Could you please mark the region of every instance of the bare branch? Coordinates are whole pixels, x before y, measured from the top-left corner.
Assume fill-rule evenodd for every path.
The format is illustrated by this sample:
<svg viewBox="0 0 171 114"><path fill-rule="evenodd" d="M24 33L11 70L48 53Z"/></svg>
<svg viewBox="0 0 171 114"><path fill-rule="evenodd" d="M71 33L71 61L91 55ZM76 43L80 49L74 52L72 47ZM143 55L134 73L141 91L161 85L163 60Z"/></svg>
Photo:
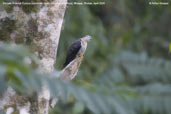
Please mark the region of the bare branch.
<svg viewBox="0 0 171 114"><path fill-rule="evenodd" d="M64 68L59 74L61 79L66 80L70 80L74 79L77 74L78 71L82 60L82 57L81 56L77 56L76 59L75 59Z"/></svg>

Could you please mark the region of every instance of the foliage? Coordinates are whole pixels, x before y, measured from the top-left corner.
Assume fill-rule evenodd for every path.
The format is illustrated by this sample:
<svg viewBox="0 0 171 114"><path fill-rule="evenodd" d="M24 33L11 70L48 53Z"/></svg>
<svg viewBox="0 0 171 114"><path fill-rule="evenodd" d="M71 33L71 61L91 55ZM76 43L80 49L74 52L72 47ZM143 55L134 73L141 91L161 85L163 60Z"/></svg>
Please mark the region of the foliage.
<svg viewBox="0 0 171 114"><path fill-rule="evenodd" d="M170 104L171 98L170 84L171 78L171 67L169 51L170 38L171 36L170 31L171 9L170 5L163 6L159 5L151 6L148 2L150 1L134 0L130 1L122 0L108 0L104 6L68 6L66 13L62 32L59 44L57 59L57 69L62 69L66 53L65 53L71 42L87 34L91 35L93 39L88 45L85 56L78 75L74 81L70 82L64 82L58 79L53 79L52 77L57 71L51 74L50 77L42 76L37 70L39 69L33 70L38 60L34 58L26 47L12 47L8 45L1 45L0 50L0 93L2 94L8 85L14 87L18 92L31 95L34 91L40 92L42 81L46 83L50 89L53 96L61 96L59 101L55 108L49 111L53 114L86 114L97 113L108 114L112 113L121 114L171 114ZM5 25L0 31L1 40L6 41L16 27L15 22L8 20L1 21L0 24ZM23 10L28 13L35 11L34 7L29 9L23 7ZM13 10L9 7L6 7L7 10ZM33 64L29 64L28 60L32 61ZM35 35L30 31L30 36ZM163 0L156 0L161 2Z"/></svg>
<svg viewBox="0 0 171 114"><path fill-rule="evenodd" d="M31 64L25 64L29 61L26 62L25 57L29 57L31 61L37 61L34 56L32 56L26 48L22 46L17 46L1 45L0 49L1 51L0 59L1 83L0 89L1 93L5 90L4 88L10 85L17 91L21 93L30 95L34 92L40 92L42 83L43 82L48 86L50 90L53 97L60 97L62 102L57 105L61 104L70 103L75 107L72 109L73 113L79 112L83 113L86 108L91 112L99 114L100 113L104 113L111 114L109 113L127 114L140 113L147 112L151 114L169 114L171 111L169 107L170 105L170 97L171 93L170 89L171 85L169 85L171 73L169 69L171 68L171 63L165 60L156 59L150 58L144 53L140 54L139 55L131 52L124 52L115 57L114 62L115 66L98 78L92 83L91 88L86 88L80 85L76 85L72 83L62 81L58 79L54 79L54 75L57 75L57 71L53 73L48 77L45 74L44 76L37 71L33 70ZM161 72L164 76L160 77ZM55 111L59 113L60 109ZM72 103L77 102L76 105ZM167 82L168 84L163 84ZM55 112L54 110L50 112ZM157 73L153 71L157 71ZM138 84L138 86L134 86Z"/></svg>
<svg viewBox="0 0 171 114"><path fill-rule="evenodd" d="M170 83L171 81L171 72L170 70L171 66L171 62L166 60L154 58L149 58L146 53L136 54L129 51L125 52L123 52L115 57L114 62L114 67L110 69L99 78L95 81L95 83L98 87L99 88L104 88L104 89L106 93L107 90L115 93L119 93L119 95L123 97L129 105L128 106L129 108L133 108L138 114L150 113L151 114L160 114L165 113L170 114L171 112L170 108L169 107L169 103L171 99L170 92L171 92L169 88L171 87Z"/></svg>
<svg viewBox="0 0 171 114"><path fill-rule="evenodd" d="M41 75L38 71L34 71L31 67L31 66L27 64L27 66L24 61L24 60L26 56L29 57L34 58L29 54L27 49L21 46L17 46L1 45L0 51L1 50L0 60L1 64L0 68L1 72L0 76L3 83L1 83L2 85L0 89L2 93L4 91L4 87L11 86L17 91L25 94L32 95L30 94L36 91L36 92L40 92L42 84L43 81L49 88L53 97L60 96L64 103L65 101L66 103L67 96L71 95L75 97L75 99L82 103L90 110L95 113L111 113L111 111L123 114L127 114L126 113L123 108L113 96L108 96L101 94L97 92L92 92L89 90L82 87L76 86L70 83L67 83L57 79L55 80L53 75L57 75L57 72L51 74L51 76L49 77ZM10 55L13 54L13 56ZM92 101L95 100L95 102Z"/></svg>

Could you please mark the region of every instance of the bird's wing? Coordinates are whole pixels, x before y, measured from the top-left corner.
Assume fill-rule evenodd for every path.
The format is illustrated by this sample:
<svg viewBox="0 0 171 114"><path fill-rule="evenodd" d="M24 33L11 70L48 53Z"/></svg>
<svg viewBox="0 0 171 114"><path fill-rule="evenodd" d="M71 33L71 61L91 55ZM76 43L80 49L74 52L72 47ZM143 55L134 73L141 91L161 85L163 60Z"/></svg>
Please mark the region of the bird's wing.
<svg viewBox="0 0 171 114"><path fill-rule="evenodd" d="M79 51L81 47L81 40L79 40L81 39L74 41L69 48L67 52L66 60L64 64L64 67L68 65L71 61L75 59L77 54Z"/></svg>

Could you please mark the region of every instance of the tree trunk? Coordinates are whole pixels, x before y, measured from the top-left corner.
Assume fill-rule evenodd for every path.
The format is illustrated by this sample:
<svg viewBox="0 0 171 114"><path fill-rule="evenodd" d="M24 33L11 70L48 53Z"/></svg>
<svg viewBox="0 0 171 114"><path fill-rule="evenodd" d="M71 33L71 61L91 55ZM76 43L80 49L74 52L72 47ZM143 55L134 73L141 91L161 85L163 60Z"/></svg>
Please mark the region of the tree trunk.
<svg viewBox="0 0 171 114"><path fill-rule="evenodd" d="M14 9L9 13L4 7L4 10L0 12L0 23L4 23L3 19L4 20L6 20L12 24L9 26L11 31L7 32L8 28L6 29L0 29L0 36L4 36L6 37L1 37L1 41L9 42L17 44L20 43L28 44L32 46L35 53L41 60L41 63L39 67L43 73L47 74L53 71L54 69L54 64L55 64L58 45L64 15L66 7L66 6L67 5L62 3L67 3L67 0L54 0L53 3L51 1L50 5L40 5L36 6L36 12L24 12L22 6L15 6L11 7ZM0 110L5 109L7 109L7 112L17 112L21 114L48 114L49 105L50 93L46 87L44 84L43 88L43 91L39 94L37 100L31 100L35 102L30 101L28 97L24 96L17 95L13 89L9 88L8 89L4 95L5 96L0 98ZM17 24L21 24L18 28ZM58 4L61 3L63 4Z"/></svg>

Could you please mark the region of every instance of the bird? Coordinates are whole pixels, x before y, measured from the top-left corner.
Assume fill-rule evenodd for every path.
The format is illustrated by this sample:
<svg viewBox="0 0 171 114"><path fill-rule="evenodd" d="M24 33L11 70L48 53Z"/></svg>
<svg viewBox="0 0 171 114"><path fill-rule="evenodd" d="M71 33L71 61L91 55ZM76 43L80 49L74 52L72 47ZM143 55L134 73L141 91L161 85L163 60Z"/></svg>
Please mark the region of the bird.
<svg viewBox="0 0 171 114"><path fill-rule="evenodd" d="M93 38L89 35L87 35L73 42L69 47L67 51L65 63L64 64L64 68L59 72L58 73L54 78L56 78L56 77L61 79L65 81L69 81L74 79L74 78L77 74L78 70L83 58L85 52L87 47L87 43ZM55 98L51 98L49 103L50 107L54 107L57 101L57 99Z"/></svg>
<svg viewBox="0 0 171 114"><path fill-rule="evenodd" d="M67 51L66 58L65 62L63 66L64 68L72 61L78 57L81 57L83 59L85 51L86 51L87 45L87 43L93 38L89 35L87 35L73 42L69 47Z"/></svg>

